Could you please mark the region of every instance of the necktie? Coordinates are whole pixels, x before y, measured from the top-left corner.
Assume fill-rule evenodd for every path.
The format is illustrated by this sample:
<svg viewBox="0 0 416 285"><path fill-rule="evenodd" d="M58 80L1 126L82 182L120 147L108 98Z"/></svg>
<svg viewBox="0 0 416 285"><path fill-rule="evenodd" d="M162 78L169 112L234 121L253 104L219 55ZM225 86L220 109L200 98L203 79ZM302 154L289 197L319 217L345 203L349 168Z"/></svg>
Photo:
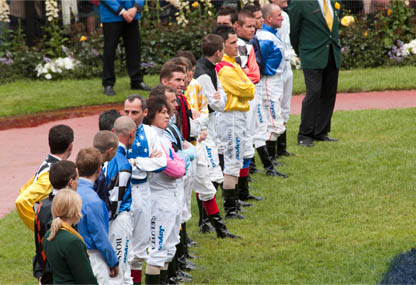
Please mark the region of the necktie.
<svg viewBox="0 0 416 285"><path fill-rule="evenodd" d="M331 12L328 6L327 0L323 0L323 11L324 17L328 26L329 30L332 32L333 21L333 17Z"/></svg>

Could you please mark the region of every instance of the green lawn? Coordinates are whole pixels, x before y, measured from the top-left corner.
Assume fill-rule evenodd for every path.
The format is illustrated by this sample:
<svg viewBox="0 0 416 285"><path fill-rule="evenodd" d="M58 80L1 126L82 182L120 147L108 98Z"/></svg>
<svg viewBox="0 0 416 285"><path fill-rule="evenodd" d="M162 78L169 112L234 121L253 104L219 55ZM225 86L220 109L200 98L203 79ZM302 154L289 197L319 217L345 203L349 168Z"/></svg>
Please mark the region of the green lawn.
<svg viewBox="0 0 416 285"><path fill-rule="evenodd" d="M380 281L390 259L399 252L408 250L416 245L415 211L416 207L415 187L416 133L409 131L414 123L416 113L414 109L335 112L333 119L333 131L330 135L341 139L336 143L317 143L314 148L304 148L295 145L299 116L292 116L288 128L288 148L297 156L281 159L286 165L278 169L291 176L287 179L271 178L258 173L253 176L252 193L267 197L249 209L244 221L226 221L230 231L243 236L242 240L217 240L213 234L203 235L198 233L196 207L193 207L194 215L188 225L190 236L201 244L195 251L200 257L194 261L206 269L192 272L195 283L232 284L286 284L347 283L374 284ZM31 276L31 259L34 253L33 234L27 230L16 214L12 213L0 221L0 283L36 283Z"/></svg>
<svg viewBox="0 0 416 285"><path fill-rule="evenodd" d="M28 114L77 106L96 105L118 102L122 102L128 95L134 93L129 88L129 81L128 77L120 77L115 86L116 96L110 97L103 95L103 90L100 79L76 80L48 81L44 81L22 80L7 84L0 85L0 116L8 116L24 114ZM416 89L416 82L413 75L416 74L416 67L390 67L388 68L366 69L360 69L344 71L340 72L338 92L366 91L404 89ZM304 80L302 71L294 71L294 94L300 94L305 92ZM145 76L145 82L152 86L158 85L158 76ZM146 92L137 92L141 94L146 95Z"/></svg>

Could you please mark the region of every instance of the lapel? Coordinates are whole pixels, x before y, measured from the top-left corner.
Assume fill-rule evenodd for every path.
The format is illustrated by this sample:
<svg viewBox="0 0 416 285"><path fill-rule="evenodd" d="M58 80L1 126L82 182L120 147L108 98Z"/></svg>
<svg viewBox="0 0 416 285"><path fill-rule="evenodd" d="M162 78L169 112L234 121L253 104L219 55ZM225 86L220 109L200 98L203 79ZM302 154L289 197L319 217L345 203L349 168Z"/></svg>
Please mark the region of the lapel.
<svg viewBox="0 0 416 285"><path fill-rule="evenodd" d="M314 17L318 18L322 25L324 25L328 32L331 33L329 30L328 26L324 17L322 11L318 2L318 0L312 0L308 2L311 4L310 10L311 9L313 14L313 18ZM332 31L334 31L334 27L338 24L338 11L339 10L335 9L335 0L330 0L330 1L334 15L333 13L333 27Z"/></svg>
<svg viewBox="0 0 416 285"><path fill-rule="evenodd" d="M328 31L329 31L326 21L322 13L318 0L310 0L309 2L311 7L310 8L312 12L312 17L316 18L321 24L325 26Z"/></svg>

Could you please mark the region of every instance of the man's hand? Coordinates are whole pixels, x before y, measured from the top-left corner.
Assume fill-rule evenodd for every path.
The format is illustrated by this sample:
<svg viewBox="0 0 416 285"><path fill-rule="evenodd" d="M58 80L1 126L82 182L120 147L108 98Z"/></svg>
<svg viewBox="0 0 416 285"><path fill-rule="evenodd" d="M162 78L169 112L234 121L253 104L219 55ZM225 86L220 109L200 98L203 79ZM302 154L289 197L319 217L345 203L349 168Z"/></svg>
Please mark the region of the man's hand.
<svg viewBox="0 0 416 285"><path fill-rule="evenodd" d="M133 7L127 10L127 13L128 11L131 17L132 17L132 21L133 21L136 15L138 10L137 9L136 7Z"/></svg>
<svg viewBox="0 0 416 285"><path fill-rule="evenodd" d="M117 276L119 272L119 266L118 266L111 268L110 266L110 271L109 276L113 278Z"/></svg>
<svg viewBox="0 0 416 285"><path fill-rule="evenodd" d="M215 92L213 96L213 98L217 101L219 101L221 98L220 94L218 93L220 92Z"/></svg>
<svg viewBox="0 0 416 285"><path fill-rule="evenodd" d="M190 143L187 141L183 141L183 149L186 149L190 147Z"/></svg>
<svg viewBox="0 0 416 285"><path fill-rule="evenodd" d="M192 110L192 119L195 119L193 120L200 118L200 112L197 111L192 109L191 112Z"/></svg>
<svg viewBox="0 0 416 285"><path fill-rule="evenodd" d="M157 151L157 150L153 152L152 152L149 157L150 158L160 158L162 156L162 152L161 151Z"/></svg>
<svg viewBox="0 0 416 285"><path fill-rule="evenodd" d="M200 137L199 135L198 143L199 143L205 140L207 136L207 134L208 134L206 130L204 130L200 132Z"/></svg>
<svg viewBox="0 0 416 285"><path fill-rule="evenodd" d="M128 23L131 23L132 21L132 17L131 19L130 13L127 12L129 11L124 11L122 14L123 19Z"/></svg>
<svg viewBox="0 0 416 285"><path fill-rule="evenodd" d="M122 16L124 20L128 23L131 23L134 19L137 13L137 8L135 7L133 7L123 12Z"/></svg>
<svg viewBox="0 0 416 285"><path fill-rule="evenodd" d="M132 167L135 166L136 162L137 161L133 158L132 158L128 160L130 164Z"/></svg>

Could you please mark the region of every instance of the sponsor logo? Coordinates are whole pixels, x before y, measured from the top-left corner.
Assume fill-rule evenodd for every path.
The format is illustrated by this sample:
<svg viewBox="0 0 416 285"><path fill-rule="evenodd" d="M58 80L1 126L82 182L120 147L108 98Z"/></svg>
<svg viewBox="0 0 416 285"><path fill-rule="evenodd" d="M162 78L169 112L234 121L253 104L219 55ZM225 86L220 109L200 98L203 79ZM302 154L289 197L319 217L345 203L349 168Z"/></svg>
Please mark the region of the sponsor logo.
<svg viewBox="0 0 416 285"><path fill-rule="evenodd" d="M270 99L270 107L273 119L276 119L275 106L274 107L275 103L274 101Z"/></svg>
<svg viewBox="0 0 416 285"><path fill-rule="evenodd" d="M129 240L126 236L126 246L124 252L124 256L123 263L127 263L128 250Z"/></svg>
<svg viewBox="0 0 416 285"><path fill-rule="evenodd" d="M122 238L117 238L116 241L115 249L116 253L117 256L119 261L121 260L122 250Z"/></svg>
<svg viewBox="0 0 416 285"><path fill-rule="evenodd" d="M263 123L263 118L261 112L261 105L259 104L257 104L257 113L259 120L260 123Z"/></svg>
<svg viewBox="0 0 416 285"><path fill-rule="evenodd" d="M156 226L155 224L156 218L154 215L151 219L151 249L155 249L156 245L156 229L155 231Z"/></svg>
<svg viewBox="0 0 416 285"><path fill-rule="evenodd" d="M236 159L239 160L240 160L240 140L237 136L236 141Z"/></svg>
<svg viewBox="0 0 416 285"><path fill-rule="evenodd" d="M210 163L211 163L212 167L215 167L216 166L215 162L213 158L212 152L212 148L211 148L207 146L206 145L206 149Z"/></svg>
<svg viewBox="0 0 416 285"><path fill-rule="evenodd" d="M161 225L159 228L159 233L158 237L159 243L158 250L161 250L163 245L164 232L165 230Z"/></svg>

